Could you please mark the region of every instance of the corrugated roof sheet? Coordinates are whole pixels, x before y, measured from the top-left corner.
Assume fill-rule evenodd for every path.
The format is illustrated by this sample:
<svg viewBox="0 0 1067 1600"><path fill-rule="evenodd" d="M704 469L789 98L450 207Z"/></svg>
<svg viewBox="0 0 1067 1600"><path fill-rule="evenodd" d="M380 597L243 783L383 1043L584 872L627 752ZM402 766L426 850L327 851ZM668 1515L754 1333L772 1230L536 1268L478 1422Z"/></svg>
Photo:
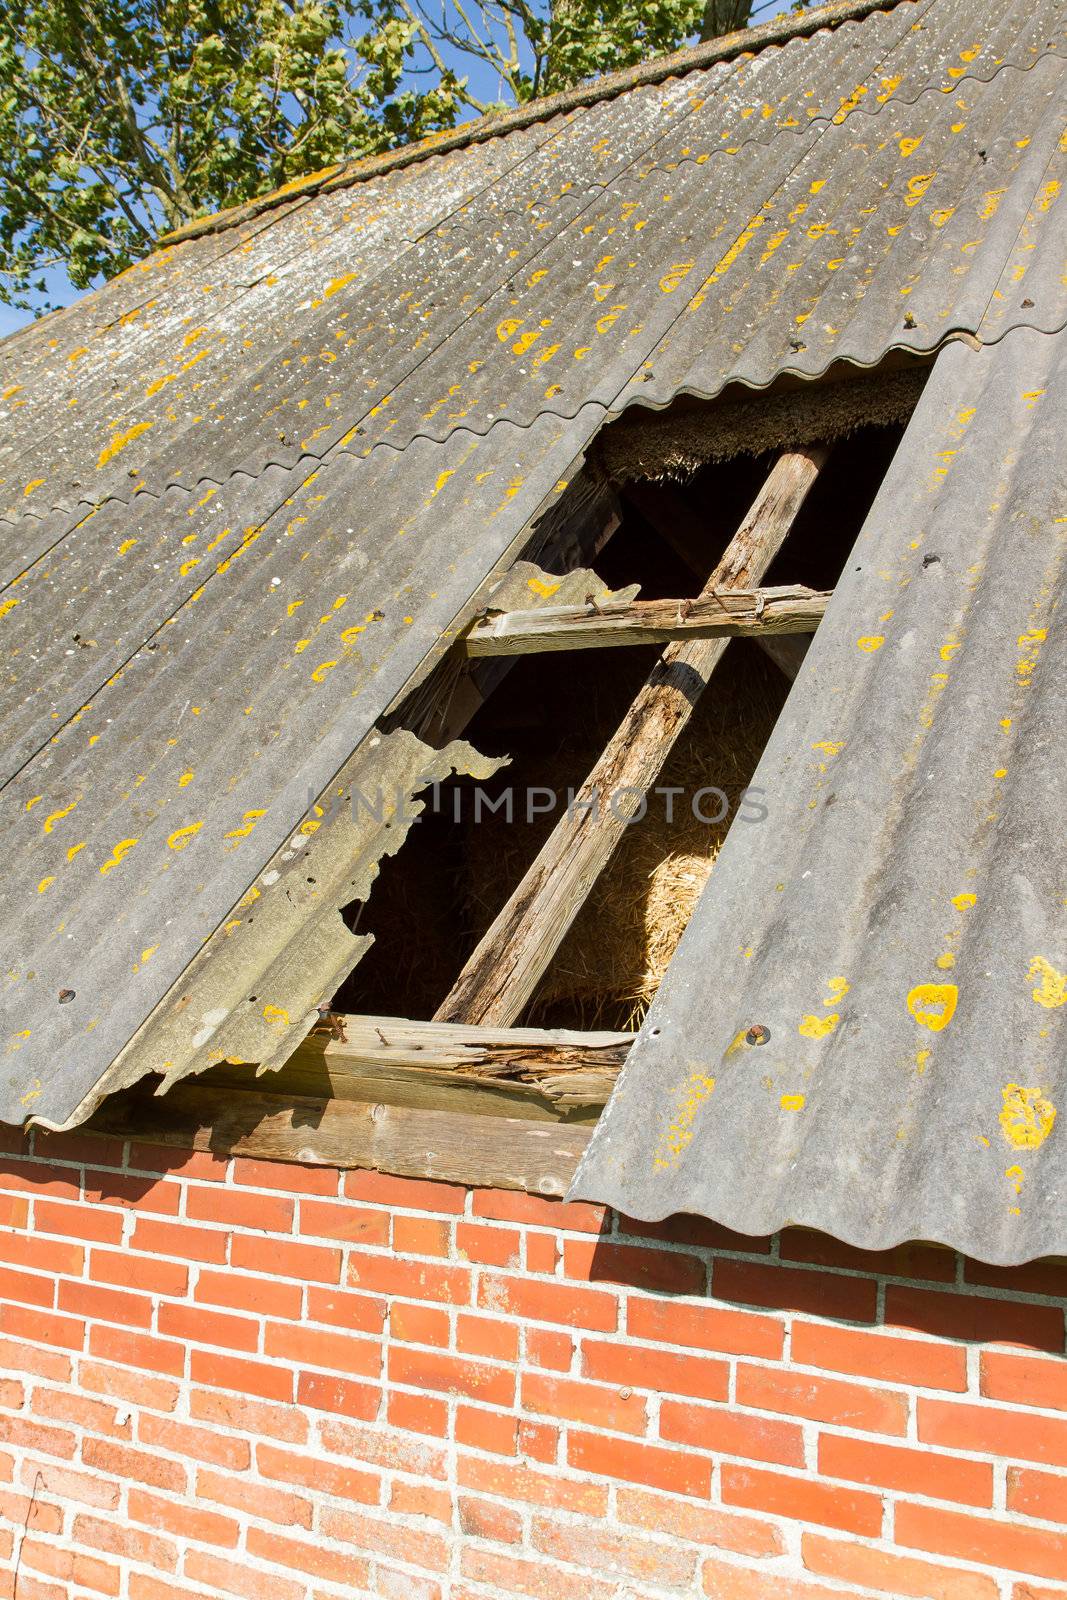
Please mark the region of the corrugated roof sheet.
<svg viewBox="0 0 1067 1600"><path fill-rule="evenodd" d="M226 932L244 895L282 893L270 863L291 846L311 798L323 793L609 415L632 401L662 405L679 391L712 394L734 379L762 385L786 369L813 375L839 359L872 364L893 346L930 350L955 330L994 340L1021 323L1050 331L1067 321L1053 238L1062 130L1053 101L1064 72L1063 8L1049 0L999 0L976 17L963 0L904 0L865 19L638 87L342 187L287 196L232 228L185 240L4 344L2 477L5 785L0 824L5 844L3 1020L10 1058L0 1116L62 1122L85 1114L99 1086L160 1064L174 1074L203 1059L205 1023L194 1018L158 1062L160 1008L192 1007L180 984L198 950L225 964ZM289 1014L285 995L262 996L254 955L237 965L261 1008ZM300 989L296 1036L313 1019ZM322 993L344 960L324 960Z"/></svg>
<svg viewBox="0 0 1067 1600"><path fill-rule="evenodd" d="M1009 1264L1067 1250L1067 882L1064 875L1063 683L1067 682L1067 636L1060 611L1067 588L1067 340L1018 329L988 352L954 345L939 358L755 776L769 813L762 825L734 825L585 1157L572 1191L646 1220L694 1210L749 1235L802 1223L872 1250L923 1237L986 1261Z"/></svg>

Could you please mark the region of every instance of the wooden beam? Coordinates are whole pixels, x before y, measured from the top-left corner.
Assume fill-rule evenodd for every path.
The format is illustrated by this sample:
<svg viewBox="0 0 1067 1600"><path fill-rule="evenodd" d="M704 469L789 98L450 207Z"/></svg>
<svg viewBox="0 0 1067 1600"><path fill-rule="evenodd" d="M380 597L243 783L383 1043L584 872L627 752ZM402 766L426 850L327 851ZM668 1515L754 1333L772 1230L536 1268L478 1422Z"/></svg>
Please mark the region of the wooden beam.
<svg viewBox="0 0 1067 1600"><path fill-rule="evenodd" d="M627 806L616 803L621 793L643 794L652 787L727 646L728 639L701 639L668 645L581 790L474 951L436 1015L436 1020L507 1026L521 1013L627 826ZM746 589L760 582L778 552L825 459L825 450L816 448L782 454L705 587L704 597L719 589Z"/></svg>
<svg viewBox="0 0 1067 1600"><path fill-rule="evenodd" d="M797 586L738 591L724 590L712 596L683 600L656 600L599 606L591 599L588 604L490 614L476 623L464 641L468 656L514 656L553 651L669 643L673 641L741 636L756 638L814 633L822 617L831 594Z"/></svg>
<svg viewBox="0 0 1067 1600"><path fill-rule="evenodd" d="M531 1029L496 1029L385 1017L334 1014L334 1032L316 1029L279 1071L257 1076L256 1067L227 1065L211 1069L209 1081L262 1092L281 1092L405 1104L430 1109L473 1111L483 1114L549 1119L605 1105L635 1036L631 1033Z"/></svg>
<svg viewBox="0 0 1067 1600"><path fill-rule="evenodd" d="M564 1194L590 1135L589 1128L410 1108L205 1087L200 1080L189 1080L174 1086L164 1098L148 1095L141 1089L108 1098L85 1126L92 1131L189 1150L341 1168L369 1168L398 1175L556 1196Z"/></svg>

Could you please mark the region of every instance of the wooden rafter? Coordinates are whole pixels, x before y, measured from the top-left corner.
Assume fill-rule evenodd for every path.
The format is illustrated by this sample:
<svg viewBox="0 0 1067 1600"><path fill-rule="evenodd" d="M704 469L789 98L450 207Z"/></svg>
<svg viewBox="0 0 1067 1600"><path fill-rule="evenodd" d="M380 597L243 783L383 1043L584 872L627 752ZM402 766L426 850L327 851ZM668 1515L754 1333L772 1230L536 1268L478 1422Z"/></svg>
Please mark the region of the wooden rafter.
<svg viewBox="0 0 1067 1600"><path fill-rule="evenodd" d="M668 645L577 796L476 948L434 1020L508 1026L522 1011L627 826L626 807L608 803L613 796L646 793L653 785L729 642L717 637ZM827 455L824 449L783 452L704 589L701 597L711 597L716 590L743 590L759 584L777 554Z"/></svg>
<svg viewBox="0 0 1067 1600"><path fill-rule="evenodd" d="M798 586L739 591L724 590L713 596L682 600L654 600L599 606L591 598L587 604L490 614L474 627L464 641L468 656L514 656L553 651L669 643L673 641L741 636L757 638L813 634L822 617L831 594Z"/></svg>

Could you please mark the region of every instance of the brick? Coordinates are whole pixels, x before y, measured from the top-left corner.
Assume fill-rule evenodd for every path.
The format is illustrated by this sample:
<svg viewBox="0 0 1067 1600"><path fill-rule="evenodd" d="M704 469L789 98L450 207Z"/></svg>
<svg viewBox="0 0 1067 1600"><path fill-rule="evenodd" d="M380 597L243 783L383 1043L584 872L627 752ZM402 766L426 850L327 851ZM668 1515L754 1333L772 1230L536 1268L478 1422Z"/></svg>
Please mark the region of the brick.
<svg viewBox="0 0 1067 1600"><path fill-rule="evenodd" d="M153 1576L131 1571L128 1579L130 1600L207 1600L205 1591L198 1589L194 1591L184 1582L180 1588Z"/></svg>
<svg viewBox="0 0 1067 1600"><path fill-rule="evenodd" d="M120 1519L106 1521L83 1513L75 1518L72 1533L74 1543L79 1544L152 1567L162 1572L175 1572L177 1565L178 1549L171 1540L143 1530L133 1528Z"/></svg>
<svg viewBox="0 0 1067 1600"><path fill-rule="evenodd" d="M0 1409L17 1411L21 1409L26 1395L26 1389L22 1383L3 1374L0 1378ZM0 1464L5 1459L0 1456Z"/></svg>
<svg viewBox="0 0 1067 1600"><path fill-rule="evenodd" d="M736 1381L736 1400L739 1405L798 1416L864 1431L905 1436L908 1422L908 1400L904 1394L837 1379L827 1379L739 1362Z"/></svg>
<svg viewBox="0 0 1067 1600"><path fill-rule="evenodd" d="M0 1192L0 1227L15 1229L24 1229L28 1226L29 1208L29 1198L11 1193ZM496 1230L486 1230L491 1232Z"/></svg>
<svg viewBox="0 0 1067 1600"><path fill-rule="evenodd" d="M264 1399L290 1401L293 1396L294 1378L292 1372L284 1367L227 1355L222 1355L214 1351L194 1348L189 1351L190 1375L192 1382L254 1395Z"/></svg>
<svg viewBox="0 0 1067 1600"><path fill-rule="evenodd" d="M60 1466L53 1463L48 1466L45 1485L47 1494L54 1499L104 1510L115 1510L118 1506L123 1487L113 1480L96 1477L69 1466ZM32 1494L37 1481L38 1465L31 1460L25 1460L22 1465L21 1481L28 1493Z"/></svg>
<svg viewBox="0 0 1067 1600"><path fill-rule="evenodd" d="M590 1426L640 1435L645 1433L648 1421L647 1406L644 1396L616 1387L533 1372L522 1374L520 1400L523 1409Z"/></svg>
<svg viewBox="0 0 1067 1600"><path fill-rule="evenodd" d="M519 1330L516 1325L493 1318L461 1313L456 1320L456 1349L461 1354L479 1356L516 1365L519 1358Z"/></svg>
<svg viewBox="0 0 1067 1600"><path fill-rule="evenodd" d="M190 1505L172 1501L131 1488L127 1502L127 1516L132 1523L175 1534L183 1542L187 1540L229 1548L236 1547L240 1534L240 1524L233 1518L211 1511L200 1505Z"/></svg>
<svg viewBox="0 0 1067 1600"><path fill-rule="evenodd" d="M122 1168L125 1152L124 1140L78 1131L61 1132L38 1127L33 1130L33 1145L34 1155L47 1161L83 1166L110 1168Z"/></svg>
<svg viewBox="0 0 1067 1600"><path fill-rule="evenodd" d="M558 1371L568 1371L572 1363L575 1345L570 1335L556 1330L532 1327L524 1329L526 1360L527 1364ZM598 1376L601 1374L590 1372L589 1376Z"/></svg>
<svg viewBox="0 0 1067 1600"><path fill-rule="evenodd" d="M22 1304L45 1308L53 1308L56 1296L56 1283L53 1277L6 1268L0 1268L0 1299L12 1300Z"/></svg>
<svg viewBox="0 0 1067 1600"><path fill-rule="evenodd" d="M200 1345L214 1346L254 1354L259 1344L259 1323L253 1319L205 1309L201 1306L164 1302L159 1306L157 1324L160 1334Z"/></svg>
<svg viewBox="0 0 1067 1600"><path fill-rule="evenodd" d="M232 1181L238 1185L266 1189L277 1189L286 1194L317 1196L335 1196L338 1189L338 1173L334 1168L238 1157L233 1160Z"/></svg>
<svg viewBox="0 0 1067 1600"><path fill-rule="evenodd" d="M442 1600L443 1591L439 1583L427 1577L414 1575L406 1571L387 1569L380 1561L375 1566L375 1578L379 1600ZM312 1600L336 1600L336 1598L316 1591Z"/></svg>
<svg viewBox="0 0 1067 1600"><path fill-rule="evenodd" d="M517 1557L513 1551L505 1554L468 1546L461 1553L461 1569L464 1576L475 1582L494 1586L498 1592L508 1595L528 1595L537 1600L609 1600L616 1594L615 1583L601 1583L586 1575L567 1572L554 1563L541 1563ZM476 1600L468 1591L454 1589L455 1600Z"/></svg>
<svg viewBox="0 0 1067 1600"><path fill-rule="evenodd" d="M89 1330L89 1348L92 1355L105 1360L155 1373L181 1377L185 1365L185 1350L183 1345L146 1334L109 1326L97 1325Z"/></svg>
<svg viewBox="0 0 1067 1600"><path fill-rule="evenodd" d="M58 1382L69 1382L72 1370L70 1357L40 1346L35 1343L8 1339L0 1339L0 1370L26 1372Z"/></svg>
<svg viewBox="0 0 1067 1600"><path fill-rule="evenodd" d="M932 1400L919 1397L918 1406L918 1437L924 1443L1067 1467L1067 1418L1048 1418L1032 1412L1011 1410L990 1405L973 1405L959 1402Z"/></svg>
<svg viewBox="0 0 1067 1600"><path fill-rule="evenodd" d="M306 1200L301 1201L299 1220L299 1231L301 1235L369 1246L388 1247L390 1240L390 1212L338 1202Z"/></svg>
<svg viewBox="0 0 1067 1600"><path fill-rule="evenodd" d="M257 1445L256 1459L258 1471L263 1476L286 1484L303 1486L319 1493L374 1506L380 1501L382 1481L380 1473L324 1460L320 1455L305 1456L261 1442Z"/></svg>
<svg viewBox="0 0 1067 1600"><path fill-rule="evenodd" d="M659 1429L661 1437L669 1442L687 1444L701 1450L781 1465L801 1467L804 1463L803 1434L799 1425L746 1414L731 1407L714 1407L666 1400L661 1403Z"/></svg>
<svg viewBox="0 0 1067 1600"><path fill-rule="evenodd" d="M37 1232L116 1246L122 1239L124 1228L124 1217L118 1212L90 1209L80 1204L67 1204L36 1199L34 1211L34 1225Z"/></svg>
<svg viewBox="0 0 1067 1600"><path fill-rule="evenodd" d="M42 1308L13 1304L0 1304L0 1335L7 1335L17 1340L32 1341L80 1352L85 1342L86 1323L81 1319L51 1313Z"/></svg>
<svg viewBox="0 0 1067 1600"><path fill-rule="evenodd" d="M198 1472L196 1482L196 1499L223 1506L286 1527L311 1528L314 1514L313 1502L288 1488L283 1490L252 1481L246 1476L233 1477L205 1468Z"/></svg>
<svg viewBox="0 0 1067 1600"><path fill-rule="evenodd" d="M0 1157L0 1189L42 1197L79 1201L81 1197L81 1175L74 1167L57 1166L44 1162L40 1163Z"/></svg>
<svg viewBox="0 0 1067 1600"><path fill-rule="evenodd" d="M94 1321L113 1323L146 1331L151 1326L153 1310L151 1297L82 1281L60 1280L58 1288L58 1309Z"/></svg>
<svg viewBox="0 0 1067 1600"><path fill-rule="evenodd" d="M627 1342L609 1342L586 1339L582 1348L582 1370L587 1377L669 1395L683 1395L714 1401L726 1401L729 1389L729 1366L728 1362L644 1348Z"/></svg>
<svg viewBox="0 0 1067 1600"><path fill-rule="evenodd" d="M392 1247L395 1252L410 1255L440 1257L447 1257L451 1250L451 1222L442 1219L398 1214L392 1220Z"/></svg>
<svg viewBox="0 0 1067 1600"><path fill-rule="evenodd" d="M451 1325L448 1312L442 1308L392 1301L389 1312L389 1329L390 1337L401 1342L433 1345L448 1348L451 1338Z"/></svg>
<svg viewBox="0 0 1067 1600"><path fill-rule="evenodd" d="M231 1264L239 1270L263 1273L305 1281L336 1285L340 1282L342 1255L341 1249L273 1238L263 1238L237 1233L232 1236Z"/></svg>
<svg viewBox="0 0 1067 1600"><path fill-rule="evenodd" d="M1042 1408L1067 1410L1067 1364L1062 1360L1025 1356L996 1351L982 1351L980 1361L980 1393L987 1398Z"/></svg>
<svg viewBox="0 0 1067 1600"><path fill-rule="evenodd" d="M135 1291L178 1298L184 1297L188 1290L189 1270L185 1265L153 1257L135 1255L131 1252L96 1248L90 1252L89 1277L95 1281Z"/></svg>
<svg viewBox="0 0 1067 1600"><path fill-rule="evenodd" d="M322 1508L321 1529L326 1536L367 1551L387 1556L436 1572L444 1572L449 1560L449 1543L440 1533L398 1525L395 1518L385 1519L360 1511L328 1506Z"/></svg>
<svg viewBox="0 0 1067 1600"><path fill-rule="evenodd" d="M351 1171L344 1174L343 1185L345 1194L349 1199L380 1204L390 1208L400 1208L454 1215L461 1215L465 1208L467 1190L462 1187L437 1182L393 1177L372 1171Z"/></svg>
<svg viewBox="0 0 1067 1600"><path fill-rule="evenodd" d="M973 1515L906 1502L896 1506L895 1537L898 1544L946 1556L955 1556L993 1570L1004 1569L1062 1581L1067 1579L1067 1535L991 1518L988 1513Z"/></svg>
<svg viewBox="0 0 1067 1600"><path fill-rule="evenodd" d="M564 1271L566 1276L584 1281L616 1283L660 1293L694 1295L704 1293L706 1272L703 1261L694 1256L644 1245L621 1245L600 1240L567 1239L564 1246Z"/></svg>
<svg viewBox="0 0 1067 1600"><path fill-rule="evenodd" d="M442 1438L446 1435L448 1424L448 1403L435 1397L395 1392L388 1395L387 1404L387 1418L390 1426Z"/></svg>
<svg viewBox="0 0 1067 1600"><path fill-rule="evenodd" d="M213 1592L239 1597L243 1600L265 1600L265 1576L262 1571L254 1570L243 1560L233 1562L203 1551L190 1551L185 1558L184 1569L186 1577L210 1586ZM271 1574L269 1580L269 1600L302 1600L306 1592L306 1583Z"/></svg>
<svg viewBox="0 0 1067 1600"><path fill-rule="evenodd" d="M341 1332L326 1331L288 1323L270 1322L265 1325L264 1349L266 1356L299 1363L302 1368L320 1368L366 1378L379 1378L382 1366L382 1346L380 1340L357 1337Z"/></svg>
<svg viewBox="0 0 1067 1600"><path fill-rule="evenodd" d="M37 1387L34 1392L32 1405L33 1413L37 1418L72 1424L87 1432L128 1440L130 1425L128 1421L119 1422L115 1404L93 1399L81 1393Z"/></svg>
<svg viewBox="0 0 1067 1600"><path fill-rule="evenodd" d="M347 1461L357 1460L389 1470L408 1473L422 1478L443 1479L447 1470L444 1450L425 1441L399 1437L395 1434L364 1428L352 1423L326 1420L320 1427L322 1445L330 1453L343 1455Z"/></svg>
<svg viewBox="0 0 1067 1600"><path fill-rule="evenodd" d="M286 1197L241 1191L220 1186L189 1186L186 1194L185 1215L193 1221L221 1224L227 1227L282 1234L291 1233L295 1219L296 1201Z"/></svg>
<svg viewBox="0 0 1067 1600"><path fill-rule="evenodd" d="M455 1422L455 1437L457 1444L486 1451L495 1455L514 1456L518 1452L518 1422L514 1416L500 1412L495 1412L472 1406L461 1405L457 1408Z"/></svg>
<svg viewBox="0 0 1067 1600"><path fill-rule="evenodd" d="M555 1275L560 1259L560 1241L557 1235L551 1233L527 1230L525 1238L525 1270L531 1273L549 1275Z"/></svg>
<svg viewBox="0 0 1067 1600"><path fill-rule="evenodd" d="M42 1273L61 1274L78 1277L83 1269L85 1252L81 1244L33 1233L12 1232L0 1234L0 1259L10 1265ZM25 1206L27 1202L18 1202Z"/></svg>
<svg viewBox="0 0 1067 1600"><path fill-rule="evenodd" d="M554 1464L558 1458L561 1430L554 1425L542 1422L535 1422L528 1418L520 1418L517 1441L517 1453L528 1459L550 1464Z"/></svg>
<svg viewBox="0 0 1067 1600"><path fill-rule="evenodd" d="M384 1330L388 1306L387 1299L336 1289L323 1288L313 1285L308 1287L308 1321L319 1322L355 1331L380 1335Z"/></svg>
<svg viewBox="0 0 1067 1600"><path fill-rule="evenodd" d="M131 1479L138 1483L180 1494L185 1492L187 1481L187 1471L184 1464L164 1458L157 1453L137 1449L119 1442L86 1438L83 1442L81 1455L84 1465L115 1477Z"/></svg>
<svg viewBox="0 0 1067 1600"><path fill-rule="evenodd" d="M222 1183L227 1180L230 1164L229 1158L206 1152L183 1151L172 1146L133 1142L130 1147L127 1165L130 1170L160 1173L166 1173L173 1177Z"/></svg>
<svg viewBox="0 0 1067 1600"><path fill-rule="evenodd" d="M167 1179L156 1179L125 1173L112 1173L87 1171L85 1175L84 1194L86 1202L95 1206L116 1207L164 1215L177 1216L181 1198L181 1184Z"/></svg>
<svg viewBox="0 0 1067 1600"><path fill-rule="evenodd" d="M0 1493L0 1517L24 1529L46 1535L58 1534L62 1528L63 1513L61 1508L42 1499L40 1493L41 1486L38 1481L36 1494L32 1491L27 1495L4 1491ZM35 1482L39 1470L43 1475L46 1470L37 1467L34 1474Z"/></svg>
<svg viewBox="0 0 1067 1600"><path fill-rule="evenodd" d="M882 1501L879 1495L761 1469L724 1463L721 1470L721 1496L724 1503L804 1522L812 1522L871 1538L880 1536L882 1520Z"/></svg>
<svg viewBox="0 0 1067 1600"><path fill-rule="evenodd" d="M265 1435L285 1443L302 1444L306 1442L309 1430L307 1419L290 1405L277 1405L242 1394L228 1394L211 1389L192 1389L189 1394L189 1408L192 1419L259 1436Z"/></svg>
<svg viewBox="0 0 1067 1600"><path fill-rule="evenodd" d="M673 1492L706 1498L710 1491L711 1462L688 1453L601 1435L588 1434L571 1429L567 1443L567 1462L575 1470L643 1484Z"/></svg>
<svg viewBox="0 0 1067 1600"><path fill-rule="evenodd" d="M690 1583L695 1574L697 1553L680 1549L675 1541L665 1542L636 1538L618 1529L600 1528L583 1528L534 1517L532 1525L532 1544L535 1549L559 1562L573 1563L591 1569L599 1575L613 1573L638 1579L664 1587L680 1587Z"/></svg>
<svg viewBox="0 0 1067 1600"><path fill-rule="evenodd" d="M483 1310L533 1321L554 1323L607 1333L616 1331L618 1324L618 1304L614 1295L601 1290L547 1282L526 1280L502 1274L485 1272L478 1285L477 1306Z"/></svg>
<svg viewBox="0 0 1067 1600"><path fill-rule="evenodd" d="M523 1225L546 1227L550 1230L598 1234L604 1227L608 1213L606 1207L591 1205L582 1202L567 1203L522 1192L484 1189L472 1193L472 1216Z"/></svg>
<svg viewBox="0 0 1067 1600"><path fill-rule="evenodd" d="M389 1503L389 1512L401 1515L424 1516L448 1525L452 1519L452 1492L447 1488L396 1479L393 1483Z"/></svg>
<svg viewBox="0 0 1067 1600"><path fill-rule="evenodd" d="M229 1237L227 1233L179 1222L172 1222L139 1216L136 1221L131 1242L133 1250L175 1258L179 1260L218 1265L224 1264L228 1257Z"/></svg>
<svg viewBox="0 0 1067 1600"><path fill-rule="evenodd" d="M250 1526L246 1535L246 1548L250 1554L273 1564L285 1566L307 1575L333 1581L351 1590L370 1587L370 1564L350 1552L338 1553L325 1549L320 1543L297 1540Z"/></svg>
<svg viewBox="0 0 1067 1600"><path fill-rule="evenodd" d="M780 1320L768 1316L728 1310L715 1306L689 1306L670 1301L635 1299L630 1301L627 1310L627 1331L630 1338L680 1345L732 1355L746 1355L780 1360L784 1349L784 1325Z"/></svg>
<svg viewBox="0 0 1067 1600"><path fill-rule="evenodd" d="M519 1544L523 1540L522 1517L513 1510L493 1502L469 1496L460 1496L458 1504L459 1525L461 1533L467 1536L503 1543Z"/></svg>
<svg viewBox="0 0 1067 1600"><path fill-rule="evenodd" d="M303 1289L301 1285L276 1279L202 1268L193 1295L195 1304L216 1306L261 1316L279 1317L296 1321L300 1319L303 1302Z"/></svg>
<svg viewBox="0 0 1067 1600"><path fill-rule="evenodd" d="M417 1350L402 1346L392 1346L389 1355L389 1381L409 1387L465 1396L489 1405L509 1406L514 1403L516 1376L514 1370L441 1353Z"/></svg>
<svg viewBox="0 0 1067 1600"><path fill-rule="evenodd" d="M860 1322L874 1322L877 1308L877 1285L874 1280L807 1269L787 1267L722 1258L715 1261L712 1274L712 1294L717 1299L734 1300L751 1305L788 1311L798 1311L825 1317Z"/></svg>
<svg viewBox="0 0 1067 1600"><path fill-rule="evenodd" d="M466 1305L470 1302L471 1272L467 1267L438 1265L389 1255L375 1255L353 1248L349 1257L347 1280L348 1286L373 1294L393 1295L454 1305Z"/></svg>
<svg viewBox="0 0 1067 1600"><path fill-rule="evenodd" d="M522 1236L516 1229L500 1228L459 1221L456 1225L456 1251L459 1256L479 1264L502 1267L519 1265Z"/></svg>
<svg viewBox="0 0 1067 1600"><path fill-rule="evenodd" d="M956 1258L952 1251L938 1246L914 1242L879 1251L859 1249L826 1235L802 1229L783 1229L779 1244L780 1258L786 1261L833 1267L879 1275L953 1283L956 1275Z"/></svg>
<svg viewBox="0 0 1067 1600"><path fill-rule="evenodd" d="M965 1392L967 1388L967 1357L964 1348L925 1340L804 1322L796 1319L792 1331L791 1356L793 1365L810 1366L907 1385Z"/></svg>
<svg viewBox="0 0 1067 1600"><path fill-rule="evenodd" d="M1024 1294L1037 1294L1067 1300L1067 1264L1063 1261L1040 1260L1013 1267L995 1267L967 1259L964 1263L964 1278L967 1283Z"/></svg>
<svg viewBox="0 0 1067 1600"><path fill-rule="evenodd" d="M111 1396L139 1406L162 1412L174 1411L179 1392L179 1386L169 1379L115 1365L84 1359L79 1364L79 1382L82 1389ZM139 1348L140 1336L127 1336L135 1339Z"/></svg>
<svg viewBox="0 0 1067 1600"><path fill-rule="evenodd" d="M1007 1477L1007 1505L1009 1512L1050 1521L1067 1523L1067 1477L1060 1475L1019 1467L1009 1467Z"/></svg>
<svg viewBox="0 0 1067 1600"><path fill-rule="evenodd" d="M1067 1591L1059 1587L1053 1589L1027 1582L1014 1583L1011 1592L1011 1600L1064 1600L1067 1595Z"/></svg>
<svg viewBox="0 0 1067 1600"><path fill-rule="evenodd" d="M959 1458L922 1449L891 1445L824 1433L819 1439L818 1462L821 1475L937 1499L952 1500L975 1506L991 1507L993 1503L993 1470L991 1464Z"/></svg>
<svg viewBox="0 0 1067 1600"><path fill-rule="evenodd" d="M1064 1344L1064 1313L1060 1307L1030 1304L957 1293L913 1289L900 1284L887 1287L885 1320L887 1324L909 1327L941 1337L969 1341L1009 1343L1060 1353Z"/></svg>
<svg viewBox="0 0 1067 1600"><path fill-rule="evenodd" d="M317 1372L300 1373L297 1384L297 1403L317 1410L326 1411L364 1421L373 1421L377 1416L380 1408L382 1391L376 1386Z"/></svg>
<svg viewBox="0 0 1067 1600"><path fill-rule="evenodd" d="M704 1546L714 1546L752 1557L769 1557L781 1554L784 1547L781 1535L775 1525L744 1515L696 1505L691 1502L638 1490L620 1487L616 1492L617 1518L624 1523Z"/></svg>
<svg viewBox="0 0 1067 1600"><path fill-rule="evenodd" d="M247 1440L232 1437L211 1429L145 1412L138 1417L137 1429L139 1442L199 1462L238 1471L247 1470L251 1462L251 1448Z"/></svg>

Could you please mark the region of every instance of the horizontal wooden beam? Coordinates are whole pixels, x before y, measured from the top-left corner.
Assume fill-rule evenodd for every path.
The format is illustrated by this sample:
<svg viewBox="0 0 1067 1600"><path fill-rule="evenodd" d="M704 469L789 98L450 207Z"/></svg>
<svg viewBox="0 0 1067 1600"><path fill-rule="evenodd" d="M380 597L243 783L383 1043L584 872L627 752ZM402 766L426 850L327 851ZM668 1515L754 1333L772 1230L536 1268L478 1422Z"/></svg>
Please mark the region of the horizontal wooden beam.
<svg viewBox="0 0 1067 1600"><path fill-rule="evenodd" d="M585 604L507 612L487 616L474 624L464 641L468 656L513 656L552 651L657 644L698 639L808 635L817 629L831 594L796 585L740 591L723 590L691 599L638 601L600 606L592 598Z"/></svg>
<svg viewBox="0 0 1067 1600"><path fill-rule="evenodd" d="M340 1168L367 1168L398 1175L556 1196L564 1194L591 1133L587 1127L307 1097L286 1096L206 1086L201 1079L178 1083L164 1097L152 1097L141 1088L108 1098L86 1126L100 1133L188 1150Z"/></svg>

